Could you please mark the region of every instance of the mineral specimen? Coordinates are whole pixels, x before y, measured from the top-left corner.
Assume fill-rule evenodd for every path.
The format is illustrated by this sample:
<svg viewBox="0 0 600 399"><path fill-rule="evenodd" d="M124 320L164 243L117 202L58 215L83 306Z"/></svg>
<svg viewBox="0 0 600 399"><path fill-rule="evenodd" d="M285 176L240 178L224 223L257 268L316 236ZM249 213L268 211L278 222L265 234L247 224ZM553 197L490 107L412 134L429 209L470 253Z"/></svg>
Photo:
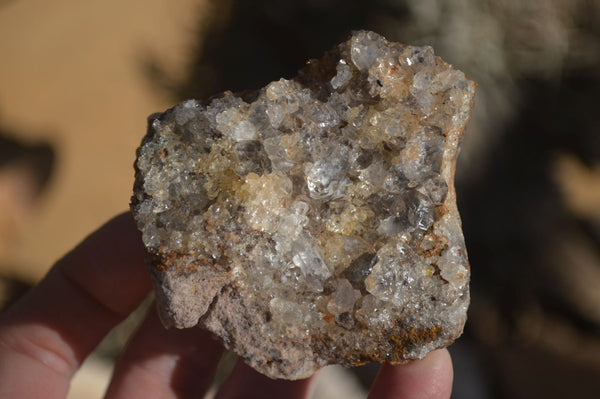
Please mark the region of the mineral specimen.
<svg viewBox="0 0 600 399"><path fill-rule="evenodd" d="M401 363L424 356L433 349L447 346L461 334L469 301L469 267L456 204L453 178L460 137L469 117L475 84L433 54L433 49L391 43L373 32L360 31L318 60L310 60L294 79L274 81L258 91L235 94L228 91L204 104L192 99L149 119L148 133L138 151L132 209L149 253L149 264L162 321L168 327L187 328L198 324L211 331L255 369L271 377L291 379L305 378L322 366L335 362L349 367L371 361Z"/></svg>

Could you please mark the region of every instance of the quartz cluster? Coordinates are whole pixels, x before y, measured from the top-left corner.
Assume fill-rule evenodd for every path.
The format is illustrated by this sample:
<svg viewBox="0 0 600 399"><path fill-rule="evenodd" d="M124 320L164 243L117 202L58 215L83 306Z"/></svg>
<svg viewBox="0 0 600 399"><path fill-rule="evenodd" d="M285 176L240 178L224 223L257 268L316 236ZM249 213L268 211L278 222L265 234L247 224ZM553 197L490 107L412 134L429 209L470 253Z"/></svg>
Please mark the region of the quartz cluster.
<svg viewBox="0 0 600 399"><path fill-rule="evenodd" d="M455 199L453 179L460 138L471 110L475 84L433 54L433 49L392 43L372 32L358 31L319 60L311 60L292 80L280 79L255 92L224 93L205 103L190 100L149 118L148 132L138 151L132 209L149 254L149 263L162 322L168 327L186 328L199 324L215 334L250 365L270 377L292 379L305 378L324 365L334 363L351 366L371 361L397 363L424 357L429 351L451 344L462 332L469 300L469 267Z"/></svg>

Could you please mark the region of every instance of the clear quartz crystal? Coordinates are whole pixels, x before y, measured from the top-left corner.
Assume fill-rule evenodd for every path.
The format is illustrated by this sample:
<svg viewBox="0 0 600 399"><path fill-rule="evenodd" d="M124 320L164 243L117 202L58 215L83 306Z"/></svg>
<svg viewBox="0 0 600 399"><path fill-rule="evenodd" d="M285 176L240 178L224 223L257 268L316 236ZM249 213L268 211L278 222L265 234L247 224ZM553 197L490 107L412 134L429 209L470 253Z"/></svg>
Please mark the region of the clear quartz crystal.
<svg viewBox="0 0 600 399"><path fill-rule="evenodd" d="M468 119L475 86L464 75L435 56L431 47L413 47L389 42L373 32L359 31L321 60L311 60L295 79L280 79L249 95L226 92L205 105L192 99L149 119L148 134L138 152L132 210L148 251L162 320L167 326L189 327L201 322L258 370L272 377L304 378L323 365L334 361L349 366L370 360L397 363L424 356L430 350L450 344L461 333L468 304L469 267L455 202L453 175L460 137Z"/></svg>

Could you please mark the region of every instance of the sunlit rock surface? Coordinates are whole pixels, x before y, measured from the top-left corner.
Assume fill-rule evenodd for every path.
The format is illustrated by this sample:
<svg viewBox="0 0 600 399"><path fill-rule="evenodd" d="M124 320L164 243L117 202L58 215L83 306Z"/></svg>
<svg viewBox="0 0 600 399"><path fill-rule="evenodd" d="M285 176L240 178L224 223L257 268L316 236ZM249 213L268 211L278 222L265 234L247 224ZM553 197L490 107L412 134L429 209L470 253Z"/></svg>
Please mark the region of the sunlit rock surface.
<svg viewBox="0 0 600 399"><path fill-rule="evenodd" d="M234 94L227 92L206 103L190 100L149 119L148 133L138 152L132 209L147 248L161 317L165 326L183 328L199 324L213 332L251 366L270 377L290 379L304 378L326 364L358 365L370 361L400 363L425 356L431 350L451 344L462 332L469 300L469 268L456 205L453 178L460 137L469 117L475 84L433 54L431 47L414 47L389 42L373 32L360 31L318 60L311 60L295 79L274 81L259 91Z"/></svg>

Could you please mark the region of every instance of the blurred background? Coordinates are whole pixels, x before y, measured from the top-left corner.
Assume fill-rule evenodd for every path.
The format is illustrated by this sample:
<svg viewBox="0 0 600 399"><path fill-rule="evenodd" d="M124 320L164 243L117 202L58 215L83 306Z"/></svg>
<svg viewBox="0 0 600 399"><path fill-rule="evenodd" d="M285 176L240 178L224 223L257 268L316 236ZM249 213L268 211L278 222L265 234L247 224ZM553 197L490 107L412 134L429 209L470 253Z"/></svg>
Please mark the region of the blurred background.
<svg viewBox="0 0 600 399"><path fill-rule="evenodd" d="M54 0L0 0L0 308L4 308L40 279L56 259L111 216L127 209L132 188L135 151L145 133L146 116L188 98L203 98L223 90L255 89L281 77L292 77L308 58L319 58L325 50L346 39L352 29L371 29L402 43L433 45L436 53L479 83L472 119L465 135L457 176L458 199L472 268L472 304L464 336L451 349L455 364L454 398L597 398L600 387L600 2L596 0L252 0L181 0L175 4L167 0ZM74 384L70 399L99 397L110 375L111 365L136 318L117 329L85 366ZM377 368L372 366L350 371L329 367L322 377L317 394L319 398L362 398Z"/></svg>

